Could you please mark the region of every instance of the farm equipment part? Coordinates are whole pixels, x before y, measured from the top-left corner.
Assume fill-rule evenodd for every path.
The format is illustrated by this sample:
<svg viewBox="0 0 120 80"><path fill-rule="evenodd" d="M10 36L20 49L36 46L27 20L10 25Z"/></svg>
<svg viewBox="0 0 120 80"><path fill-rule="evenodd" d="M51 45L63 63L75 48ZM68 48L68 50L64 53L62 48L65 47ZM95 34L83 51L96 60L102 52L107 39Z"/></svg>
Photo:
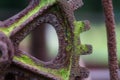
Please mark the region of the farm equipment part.
<svg viewBox="0 0 120 80"><path fill-rule="evenodd" d="M92 53L92 46L90 45L85 45L81 44L80 37L79 38L80 33L81 33L90 29L90 25L89 21L77 21L74 16L74 11L78 8L82 6L83 4L82 0L29 0L29 4L25 9L14 16L4 21L0 21L0 80L84 80L89 77L89 73L88 69L80 66L79 63L79 59L80 55L86 55ZM114 28L115 30L115 26L112 26L115 24L112 11L112 5L111 0L103 0L103 4L106 16L106 21L108 33L108 46L110 55L109 56L111 75L111 80L118 80L117 71L116 71L118 68L117 63L116 50L115 33ZM44 48L45 44L44 39L44 24L49 24L53 26L58 36L59 44L59 48L57 56L53 59L49 61L45 61L46 59L46 54L47 54ZM20 50L19 46L22 40L27 36L30 34L32 34L31 48L30 52L32 52L32 54L26 52L22 50ZM110 16L107 15L109 14Z"/></svg>
<svg viewBox="0 0 120 80"><path fill-rule="evenodd" d="M24 10L12 17L0 23L0 80L82 80L88 77L89 76L89 72L87 68L81 67L80 67L79 63L79 59L80 55L86 55L92 52L92 47L89 45L82 45L79 38L79 34L85 31L90 29L89 22L90 21L76 21L74 15L74 10L75 10L83 5L83 2L80 0L71 0L67 1L63 0L30 0L29 5ZM47 62L43 60L45 56L44 54L45 54L43 49L40 49L41 48L44 48L44 43L43 43L39 41L44 41L43 34L44 36L44 28L45 27L41 28L43 24L47 24L46 23L50 24L55 27L53 28L55 29L58 36L59 44L59 49L58 54L53 60L47 61ZM22 40L28 35L31 33L32 35L32 47L31 51L35 53L32 54L28 53L19 49L19 45ZM34 56L33 55L35 54L39 55L39 59ZM39 27L41 31L36 31L36 29L39 29ZM37 46L41 47L39 48L40 50L38 50L36 46ZM40 45L35 45L38 44Z"/></svg>

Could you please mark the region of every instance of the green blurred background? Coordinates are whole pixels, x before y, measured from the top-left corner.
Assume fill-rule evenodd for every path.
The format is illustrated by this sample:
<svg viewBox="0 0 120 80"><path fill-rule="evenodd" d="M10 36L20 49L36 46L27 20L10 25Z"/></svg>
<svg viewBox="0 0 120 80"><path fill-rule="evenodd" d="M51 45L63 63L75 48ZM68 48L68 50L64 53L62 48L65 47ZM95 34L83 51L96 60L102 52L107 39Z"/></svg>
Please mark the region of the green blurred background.
<svg viewBox="0 0 120 80"><path fill-rule="evenodd" d="M75 17L76 15L77 20L84 20L88 19L91 23L91 30L87 32L81 34L81 40L83 44L92 44L93 46L93 54L91 55L86 56L82 56L83 62L84 60L86 64L91 70L91 74L92 80L110 80L109 76L108 65L108 60L107 43L106 30L104 21L104 16L102 7L101 0L83 0L85 5L82 8L78 9L75 13ZM119 23L120 19L120 0L113 0L114 10L116 23L116 27L117 49L119 65L119 69L120 67L120 21Z"/></svg>
<svg viewBox="0 0 120 80"><path fill-rule="evenodd" d="M78 9L75 13L75 17L76 15L77 20L84 20L88 19L91 23L91 28L92 26L91 30L82 34L81 35L82 43L89 43L93 45L93 54L89 56L84 56L83 58L87 63L88 64L95 63L95 64L97 63L99 67L103 64L107 66L108 64L107 65L108 60L107 49L107 45L106 30L104 20L104 16L102 7L101 0L83 0L85 5L82 8ZM120 61L120 26L119 28L120 24L119 22L120 20L120 0L113 0L114 9L116 24L117 40L117 46L118 50L117 48L119 55L118 53L119 63ZM95 66L97 66L96 64Z"/></svg>
<svg viewBox="0 0 120 80"><path fill-rule="evenodd" d="M107 68L108 66L108 58L107 47L106 30L104 21L104 17L102 7L101 0L83 0L84 4L84 6L75 11L75 15L77 20L89 20L91 23L91 30L88 31L81 34L81 40L83 44L91 44L93 47L93 54L91 55L86 56L82 56L82 58L85 63L88 67L92 69L95 68ZM29 0L0 0L0 20L3 21L19 12L25 8L28 4ZM120 0L113 0L114 9L115 15L116 24L117 40L117 47L119 63L120 63L120 26L119 20L120 22ZM50 51L52 55L53 55L57 54L58 48L58 42L57 37L54 33L56 32L51 29L50 27L48 30L47 28L47 39L50 41L47 41L49 53ZM28 38L21 43L28 45ZM110 80L108 79L93 79L96 80ZM21 44L24 49L26 46Z"/></svg>

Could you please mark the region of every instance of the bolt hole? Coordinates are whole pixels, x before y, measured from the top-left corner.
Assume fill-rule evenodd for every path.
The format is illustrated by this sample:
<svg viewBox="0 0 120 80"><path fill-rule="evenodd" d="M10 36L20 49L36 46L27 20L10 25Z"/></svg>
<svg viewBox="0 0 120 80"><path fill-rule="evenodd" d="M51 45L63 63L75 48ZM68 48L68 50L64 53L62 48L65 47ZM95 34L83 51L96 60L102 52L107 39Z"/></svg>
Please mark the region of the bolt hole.
<svg viewBox="0 0 120 80"><path fill-rule="evenodd" d="M5 76L4 80L16 80L15 74L11 73L7 73Z"/></svg>
<svg viewBox="0 0 120 80"><path fill-rule="evenodd" d="M50 25L52 24L46 23L44 23L39 26L41 27L34 28L36 29L32 32L31 33L30 35L26 36L26 38L21 42L19 46L20 50L22 50L28 53L29 53L36 58L42 61L47 62L53 60L57 55L59 51L58 52L59 48L59 42L57 33L54 27L55 26Z"/></svg>
<svg viewBox="0 0 120 80"><path fill-rule="evenodd" d="M59 43L58 36L54 27L55 26L51 26L53 25L46 23L44 23L39 26L41 27L36 28L33 33L32 36L32 40L33 38L32 43L33 43L32 46L32 52L33 54L32 55L41 60L46 62L51 60L55 58L57 56L59 47Z"/></svg>

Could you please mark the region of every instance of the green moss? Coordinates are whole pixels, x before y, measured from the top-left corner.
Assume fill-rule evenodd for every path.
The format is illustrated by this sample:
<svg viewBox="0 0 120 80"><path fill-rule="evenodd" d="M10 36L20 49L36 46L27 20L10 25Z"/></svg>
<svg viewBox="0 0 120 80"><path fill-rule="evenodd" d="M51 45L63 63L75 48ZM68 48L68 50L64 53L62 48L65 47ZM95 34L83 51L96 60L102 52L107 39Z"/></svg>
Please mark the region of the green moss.
<svg viewBox="0 0 120 80"><path fill-rule="evenodd" d="M84 30L84 26L85 26L84 22L80 21L74 21L74 27L75 25L74 32L75 36L79 36L81 32L82 33Z"/></svg>
<svg viewBox="0 0 120 80"><path fill-rule="evenodd" d="M67 51L70 51L72 49L72 45L68 45L66 48Z"/></svg>
<svg viewBox="0 0 120 80"><path fill-rule="evenodd" d="M76 47L78 45L78 41L80 34L80 33L84 31L84 26L85 26L84 22L80 21L74 21L74 27L75 25L74 32L74 43Z"/></svg>
<svg viewBox="0 0 120 80"><path fill-rule="evenodd" d="M34 15L44 7L50 5L54 4L56 1L57 0L40 0L40 1L39 5L34 8L34 9L29 12L23 17L18 21L7 28L2 28L4 27L0 28L0 31L4 32L4 35L5 33L8 37L12 31L23 23L27 20L32 16Z"/></svg>
<svg viewBox="0 0 120 80"><path fill-rule="evenodd" d="M89 50L87 46L85 45L81 45L81 49L85 52L87 52Z"/></svg>
<svg viewBox="0 0 120 80"><path fill-rule="evenodd" d="M26 65L34 68L39 70L39 71L48 73L55 76L56 77L61 79L62 80L69 80L70 71L69 68L56 69L46 68L39 64L37 64L29 57L25 55L20 56L22 57L16 57L15 55L14 60L16 60Z"/></svg>
<svg viewBox="0 0 120 80"><path fill-rule="evenodd" d="M76 54L80 54L82 50L81 51L81 46L78 41L79 41L80 32L81 34L84 30L85 25L84 22L80 21L74 21L74 27L75 25L74 32L74 39L75 51Z"/></svg>

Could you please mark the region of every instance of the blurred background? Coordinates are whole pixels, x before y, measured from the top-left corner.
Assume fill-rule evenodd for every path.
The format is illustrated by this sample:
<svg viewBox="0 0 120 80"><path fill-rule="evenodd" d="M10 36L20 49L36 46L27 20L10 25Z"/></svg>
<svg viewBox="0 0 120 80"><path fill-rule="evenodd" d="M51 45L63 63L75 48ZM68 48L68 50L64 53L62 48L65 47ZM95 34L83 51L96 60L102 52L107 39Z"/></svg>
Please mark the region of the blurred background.
<svg viewBox="0 0 120 80"><path fill-rule="evenodd" d="M91 30L88 31L83 33L80 35L82 43L83 44L91 44L93 47L93 53L92 55L84 56L81 57L86 66L90 69L91 73L91 76L92 80L109 80L108 63L107 45L106 28L105 29L104 17L101 2L101 0L83 0L84 4L84 6L75 11L75 16L77 20L89 20L91 23ZM22 10L28 5L28 1L26 0L0 0L0 21L3 21L9 18ZM52 57L53 58L57 55L58 49L58 44L59 46L58 39L58 38L54 29L52 26L53 25L46 24L46 25L50 26L46 28L46 40L47 46L46 46L49 53L48 55ZM120 65L120 26L119 28L120 24L120 0L113 0L114 9L116 22L117 41L117 47L119 63ZM20 45L20 48L25 50L29 52L28 48L30 40L30 36L28 36L25 40L24 39Z"/></svg>

